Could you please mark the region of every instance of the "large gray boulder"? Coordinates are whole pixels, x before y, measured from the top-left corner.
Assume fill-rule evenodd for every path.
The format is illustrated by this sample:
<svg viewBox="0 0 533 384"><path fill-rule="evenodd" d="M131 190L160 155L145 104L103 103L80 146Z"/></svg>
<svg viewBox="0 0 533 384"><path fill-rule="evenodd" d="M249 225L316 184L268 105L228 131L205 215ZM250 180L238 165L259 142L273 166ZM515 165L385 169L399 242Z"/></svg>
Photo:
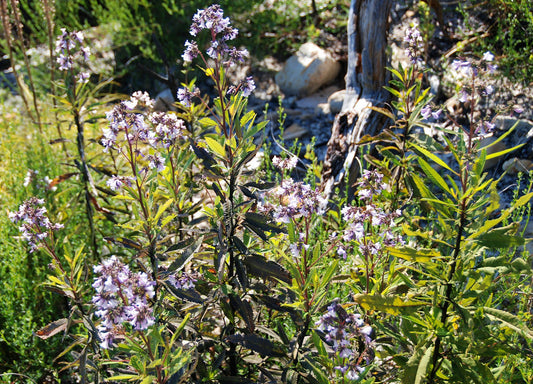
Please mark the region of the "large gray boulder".
<svg viewBox="0 0 533 384"><path fill-rule="evenodd" d="M313 43L305 43L300 48L293 56L288 59L283 68L275 77L276 83L285 95L293 95L301 97L309 95L315 92L321 87L330 83L337 77L341 68L340 64L332 58L330 54Z"/></svg>

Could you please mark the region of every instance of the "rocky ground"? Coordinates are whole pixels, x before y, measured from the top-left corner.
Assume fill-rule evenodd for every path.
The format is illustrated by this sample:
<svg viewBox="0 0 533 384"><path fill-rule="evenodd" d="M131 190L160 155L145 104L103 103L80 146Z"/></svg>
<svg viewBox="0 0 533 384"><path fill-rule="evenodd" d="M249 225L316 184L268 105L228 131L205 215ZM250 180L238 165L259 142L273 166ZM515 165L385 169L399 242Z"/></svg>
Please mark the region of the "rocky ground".
<svg viewBox="0 0 533 384"><path fill-rule="evenodd" d="M265 104L269 103L270 135L278 138L280 131L277 122L278 97L282 97L282 105L286 114L284 137L288 146L296 139L306 145L315 137L315 150L319 159L323 159L334 119L342 104L343 77L346 66L346 36L323 36L318 37L318 44L327 42L325 51L329 58L338 63L337 74L321 84L316 92L308 93L305 89L317 89L316 84L302 84L300 88L285 80L295 78L287 75L280 79L280 71L291 73L304 73L307 82L322 81L324 71L334 70L319 66L309 57L298 53L284 63L270 57L249 65L246 70L256 78L257 89L249 104L260 114L264 110ZM492 150L498 151L522 145L519 149L490 162L486 168L495 179L506 172L501 184L503 206L508 205L512 198L518 172L527 172L533 169L533 111L530 107L533 100L533 87L511 82L496 71L494 75L483 79L483 86L491 85L495 91L489 96L481 97L475 109L474 120L482 119L495 124L495 130L484 139L484 143L489 143L505 133L511 126L518 124L514 132ZM470 114L469 106L460 102L456 93L457 79L450 67L453 59L473 57L465 40L469 40L460 16L454 12L453 4L443 8L444 27L437 25L427 49L426 65L429 69L426 75L426 82L434 96L434 104L442 108L446 115L467 125ZM400 63L408 66L408 59L404 52L404 38L406 29L414 24L421 23L416 13L412 11L403 2L395 2L389 36L391 51L391 65L395 67ZM273 146L274 154L282 150L276 142ZM460 56L457 49L462 44L464 48ZM307 76L314 68L318 74ZM447 124L441 119L440 124Z"/></svg>

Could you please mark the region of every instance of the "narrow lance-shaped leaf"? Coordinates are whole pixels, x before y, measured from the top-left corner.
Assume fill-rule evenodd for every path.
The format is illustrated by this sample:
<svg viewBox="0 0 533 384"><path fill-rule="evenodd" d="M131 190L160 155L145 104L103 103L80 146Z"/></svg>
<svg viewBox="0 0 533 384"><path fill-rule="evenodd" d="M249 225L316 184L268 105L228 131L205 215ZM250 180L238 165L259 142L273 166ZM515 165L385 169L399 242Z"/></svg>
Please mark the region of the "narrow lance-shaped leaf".
<svg viewBox="0 0 533 384"><path fill-rule="evenodd" d="M393 315L398 315L406 311L410 311L426 304L410 300L403 300L397 296L388 296L365 294L358 294L353 296L353 300L360 305L366 310L372 310L384 312Z"/></svg>
<svg viewBox="0 0 533 384"><path fill-rule="evenodd" d="M430 249L416 249L409 247L388 247L387 249L390 255L396 257L406 260L414 262L423 263L431 262L434 258L441 257L441 255L438 251Z"/></svg>
<svg viewBox="0 0 533 384"><path fill-rule="evenodd" d="M50 323L44 327L35 332L36 335L43 340L53 336L58 333L65 330L67 327L68 323L68 319L64 318L63 318Z"/></svg>

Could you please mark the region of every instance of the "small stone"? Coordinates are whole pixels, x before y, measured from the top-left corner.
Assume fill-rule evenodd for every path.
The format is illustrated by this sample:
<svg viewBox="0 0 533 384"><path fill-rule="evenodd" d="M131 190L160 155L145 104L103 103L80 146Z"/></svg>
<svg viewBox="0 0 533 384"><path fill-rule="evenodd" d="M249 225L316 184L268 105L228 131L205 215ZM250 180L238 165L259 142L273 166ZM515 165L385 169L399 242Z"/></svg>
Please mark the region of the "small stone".
<svg viewBox="0 0 533 384"><path fill-rule="evenodd" d="M448 112L452 115L456 115L458 113L462 110L462 107L460 102L456 96L449 98L445 103L445 107Z"/></svg>
<svg viewBox="0 0 533 384"><path fill-rule="evenodd" d="M479 145L480 149L484 148L487 152L487 155L491 155L496 153L501 152L507 149L506 145L501 141L495 144L493 144L498 138L494 136L489 136L480 140ZM484 170L487 170L497 165L501 159L499 157L495 157L490 159L485 162Z"/></svg>
<svg viewBox="0 0 533 384"><path fill-rule="evenodd" d="M302 137L308 133L307 129L306 129L295 123L290 126L284 130L283 137L284 140L290 140Z"/></svg>
<svg viewBox="0 0 533 384"><path fill-rule="evenodd" d="M440 89L440 78L436 75L432 75L429 77L430 89L431 94L435 95L436 97L439 93Z"/></svg>
<svg viewBox="0 0 533 384"><path fill-rule="evenodd" d="M331 113L330 106L328 103L319 103L315 108L315 114L319 115L322 114L327 114Z"/></svg>
<svg viewBox="0 0 533 384"><path fill-rule="evenodd" d="M297 53L288 59L281 71L276 74L275 79L282 92L288 95L306 96L315 92L321 87L330 83L336 78L340 71L340 64L332 58L330 54L313 43L304 43L297 52Z"/></svg>
<svg viewBox="0 0 533 384"><path fill-rule="evenodd" d="M340 112L341 111L345 96L346 92L346 90L341 90L332 94L328 99L329 106L331 114L336 114Z"/></svg>
<svg viewBox="0 0 533 384"><path fill-rule="evenodd" d="M514 175L520 173L528 173L533 167L533 162L529 160L525 159L520 159L515 157L504 162L502 166L503 170L508 172L509 174Z"/></svg>

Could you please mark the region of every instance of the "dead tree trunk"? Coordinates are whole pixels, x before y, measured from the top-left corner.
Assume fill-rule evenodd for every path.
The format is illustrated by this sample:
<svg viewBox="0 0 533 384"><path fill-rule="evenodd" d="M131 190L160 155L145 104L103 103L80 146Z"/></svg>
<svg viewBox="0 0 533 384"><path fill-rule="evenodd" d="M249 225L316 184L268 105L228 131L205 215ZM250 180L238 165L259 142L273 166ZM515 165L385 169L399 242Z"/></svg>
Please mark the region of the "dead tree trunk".
<svg viewBox="0 0 533 384"><path fill-rule="evenodd" d="M387 60L386 54L388 23L392 0L351 0L348 29L348 68L346 78L346 93L341 111L336 117L329 142L324 164L323 183L325 191L330 198L336 187L342 187L347 174L350 190L360 172L358 160L358 143L364 135L375 135L381 131L387 123L387 118L369 108L385 103L389 99L388 92L382 88L388 81L388 74L386 70Z"/></svg>

